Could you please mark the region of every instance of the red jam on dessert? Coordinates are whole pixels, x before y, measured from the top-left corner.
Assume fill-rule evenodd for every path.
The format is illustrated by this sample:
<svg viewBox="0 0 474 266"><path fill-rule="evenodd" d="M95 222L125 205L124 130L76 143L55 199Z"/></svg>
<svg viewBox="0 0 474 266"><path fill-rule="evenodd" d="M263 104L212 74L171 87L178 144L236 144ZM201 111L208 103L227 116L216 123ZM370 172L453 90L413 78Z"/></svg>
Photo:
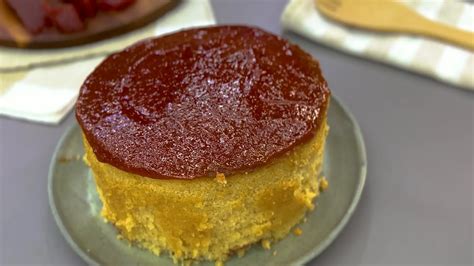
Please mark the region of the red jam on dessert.
<svg viewBox="0 0 474 266"><path fill-rule="evenodd" d="M183 31L159 38L145 40L109 57L99 65L83 84L78 102L76 115L87 140L93 148L98 159L126 171L153 178L169 178L192 179L197 177L248 170L264 164L298 144L311 138L322 123L322 113L329 101L329 90L317 62L298 47L276 36L256 28L241 26L219 26Z"/></svg>

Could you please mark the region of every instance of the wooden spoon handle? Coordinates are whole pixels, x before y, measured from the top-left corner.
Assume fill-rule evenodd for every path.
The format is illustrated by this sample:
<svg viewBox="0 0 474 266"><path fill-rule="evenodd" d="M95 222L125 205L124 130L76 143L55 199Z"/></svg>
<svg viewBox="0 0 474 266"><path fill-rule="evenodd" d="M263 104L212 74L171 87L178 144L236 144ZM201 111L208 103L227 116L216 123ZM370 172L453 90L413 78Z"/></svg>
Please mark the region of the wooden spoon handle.
<svg viewBox="0 0 474 266"><path fill-rule="evenodd" d="M474 33L456 28L445 24L432 21L431 20L423 19L417 26L413 28L417 33L442 40L474 51Z"/></svg>

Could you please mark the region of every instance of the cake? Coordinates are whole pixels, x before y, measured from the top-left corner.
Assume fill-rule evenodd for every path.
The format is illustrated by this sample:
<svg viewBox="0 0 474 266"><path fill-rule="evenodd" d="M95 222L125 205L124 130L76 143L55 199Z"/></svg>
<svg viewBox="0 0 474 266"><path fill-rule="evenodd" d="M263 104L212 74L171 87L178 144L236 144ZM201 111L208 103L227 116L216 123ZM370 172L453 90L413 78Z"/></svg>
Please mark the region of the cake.
<svg viewBox="0 0 474 266"><path fill-rule="evenodd" d="M121 237L156 254L167 251L175 261L200 260L224 261L235 252L243 250L251 244L261 242L268 248L269 244L286 236L304 217L306 212L314 208L314 200L320 193L320 184L328 185L321 175L325 140L328 130L326 119L330 93L317 61L297 46L277 36L257 28L244 26L216 26L190 29L151 39L144 40L108 57L90 74L81 87L76 109L76 116L82 130L85 149L85 159L92 171L103 207L101 215L117 228Z"/></svg>

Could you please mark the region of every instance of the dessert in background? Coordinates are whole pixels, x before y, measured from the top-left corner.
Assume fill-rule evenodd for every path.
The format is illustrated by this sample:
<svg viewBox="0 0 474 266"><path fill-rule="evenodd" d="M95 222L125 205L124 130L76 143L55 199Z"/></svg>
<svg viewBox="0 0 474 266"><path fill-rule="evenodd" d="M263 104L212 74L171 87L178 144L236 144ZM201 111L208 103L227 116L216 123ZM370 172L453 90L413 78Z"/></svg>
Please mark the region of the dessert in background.
<svg viewBox="0 0 474 266"><path fill-rule="evenodd" d="M37 34L41 32L46 28L53 27L63 33L71 33L84 30L87 26L87 19L96 16L97 12L119 11L126 8L135 2L135 0L46 0L2 0L12 9L23 25L30 33Z"/></svg>
<svg viewBox="0 0 474 266"><path fill-rule="evenodd" d="M49 0L0 0L0 46L34 49L45 49L69 47L108 39L146 26L150 24L158 23L161 16L180 4L181 0ZM152 36L154 31L149 27L138 33L142 36Z"/></svg>

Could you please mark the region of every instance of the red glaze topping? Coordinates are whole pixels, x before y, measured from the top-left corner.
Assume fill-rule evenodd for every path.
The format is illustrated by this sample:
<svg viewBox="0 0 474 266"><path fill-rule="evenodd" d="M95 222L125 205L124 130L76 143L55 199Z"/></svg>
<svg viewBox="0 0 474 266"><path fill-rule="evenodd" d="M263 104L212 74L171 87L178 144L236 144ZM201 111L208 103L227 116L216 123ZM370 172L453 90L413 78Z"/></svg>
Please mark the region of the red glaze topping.
<svg viewBox="0 0 474 266"><path fill-rule="evenodd" d="M279 37L256 28L241 26L219 26L215 27L191 29L158 38L145 40L109 57L100 64L83 84L77 104L76 115L86 137L99 160L126 171L153 178L167 178L190 179L198 177L247 170L266 163L303 141L313 136L322 121L321 113L325 111L330 93L317 63L310 55Z"/></svg>

